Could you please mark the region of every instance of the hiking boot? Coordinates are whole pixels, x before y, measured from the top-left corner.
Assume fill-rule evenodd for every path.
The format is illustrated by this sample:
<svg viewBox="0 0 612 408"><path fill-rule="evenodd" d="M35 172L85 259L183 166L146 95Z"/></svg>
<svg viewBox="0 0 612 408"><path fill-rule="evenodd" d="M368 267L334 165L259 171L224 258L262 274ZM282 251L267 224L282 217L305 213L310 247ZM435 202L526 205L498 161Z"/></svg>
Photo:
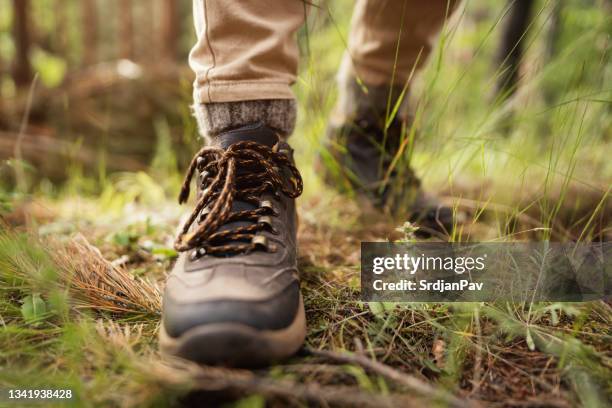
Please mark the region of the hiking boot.
<svg viewBox="0 0 612 408"><path fill-rule="evenodd" d="M410 130L413 121L409 104L408 88L398 85L367 85L357 79L351 56L346 52L338 74L338 98L336 106L330 118L325 145L320 157L325 181L341 192L365 196L375 207L403 221L409 220L419 227L418 236L435 236L444 239L450 234L453 224L452 211L422 190L420 181L410 167L407 152L411 149Z"/></svg>
<svg viewBox="0 0 612 408"><path fill-rule="evenodd" d="M407 148L407 141L401 137L406 132L400 119L394 117L385 134L384 127L384 119L377 117L369 112L361 112L357 120L343 120L338 125L330 124L328 129L325 153L328 157L321 157L327 163L323 169L326 183L343 192L355 192L368 198L377 208L384 209L395 215L405 216L419 227L417 234L423 237L435 236L442 237L449 236L453 226L453 215L451 209L440 204L434 197L427 194L422 190L420 181L410 167L403 162L400 151Z"/></svg>
<svg viewBox="0 0 612 408"><path fill-rule="evenodd" d="M295 198L302 193L302 179L293 162L293 152L290 146L279 138L273 130L259 123L224 132L216 137L212 146L201 149L190 164L179 199L181 203L188 199L190 179L197 173L198 183L197 204L180 231L174 247L181 253L167 280L163 303L163 320L160 332L161 352L202 363L236 366L254 366L266 364L293 355L304 342L306 330L304 308L299 286L296 247L297 220Z"/></svg>

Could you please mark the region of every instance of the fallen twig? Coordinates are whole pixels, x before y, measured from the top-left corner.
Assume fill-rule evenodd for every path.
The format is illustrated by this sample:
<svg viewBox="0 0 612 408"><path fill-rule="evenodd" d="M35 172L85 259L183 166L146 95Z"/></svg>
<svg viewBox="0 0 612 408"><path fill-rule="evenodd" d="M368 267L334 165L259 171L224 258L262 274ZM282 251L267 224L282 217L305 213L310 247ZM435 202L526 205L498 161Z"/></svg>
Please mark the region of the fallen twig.
<svg viewBox="0 0 612 408"><path fill-rule="evenodd" d="M349 353L340 353L332 351L322 350L318 350L307 348L306 352L314 356L323 357L341 363L358 365L366 369L381 375L421 394L419 395L440 399L454 407L470 407L475 406L474 402L461 399L444 390L438 389L423 381L411 375L399 371L389 366L361 355Z"/></svg>
<svg viewBox="0 0 612 408"><path fill-rule="evenodd" d="M217 367L201 366L183 360L174 360L155 364L147 369L164 383L179 386L189 384L193 391L237 391L243 393L253 393L271 397L281 398L290 401L304 401L325 406L331 405L365 407L412 407L423 406L421 401L412 396L395 394L379 395L365 392L354 386L330 386L317 383L300 384L289 380L276 380L258 375L250 370L230 369Z"/></svg>

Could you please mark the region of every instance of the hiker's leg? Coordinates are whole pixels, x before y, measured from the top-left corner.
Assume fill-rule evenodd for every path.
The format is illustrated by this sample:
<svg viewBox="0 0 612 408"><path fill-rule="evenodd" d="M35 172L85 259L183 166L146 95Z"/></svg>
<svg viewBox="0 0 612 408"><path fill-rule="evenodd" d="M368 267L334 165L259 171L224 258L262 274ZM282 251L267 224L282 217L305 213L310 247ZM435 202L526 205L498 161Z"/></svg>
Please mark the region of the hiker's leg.
<svg viewBox="0 0 612 408"><path fill-rule="evenodd" d="M189 166L179 200L187 202L192 178L197 178L197 204L179 231L174 247L180 254L167 280L164 291L160 347L166 353L203 363L249 366L267 363L292 355L303 343L306 333L305 311L300 290L297 266L297 217L294 200L301 193L303 183L294 163L291 147L283 140L293 130L296 114L295 101L290 88L296 77L298 50L294 35L304 18L305 6L303 0L194 0L194 10L198 40L190 55L190 64L196 73L194 110L200 126L210 145L197 153Z"/></svg>
<svg viewBox="0 0 612 408"><path fill-rule="evenodd" d="M197 42L189 55L189 63L196 75L194 86L194 111L202 133L212 137L230 125L234 127L258 121L262 121L286 135L290 134L294 127L296 111L294 96L290 88L296 79L298 59L298 49L295 33L304 21L305 4L302 0L269 1L257 0L229 0L225 1L193 0L193 9L197 38Z"/></svg>
<svg viewBox="0 0 612 408"><path fill-rule="evenodd" d="M438 0L358 0L353 15L348 49L344 57L339 73L339 100L330 122L328 134L330 152L347 172L331 180L335 186L349 186L362 192L372 198L375 204L411 213L410 219L419 223L422 230L449 232L452 220L452 211L443 208L426 196L420 188L420 182L414 173L404 166L389 169L402 144L404 122L410 127L406 95L402 98L400 108L393 120L388 117L408 80L412 71L423 64L431 50L435 36L456 5L456 1Z"/></svg>

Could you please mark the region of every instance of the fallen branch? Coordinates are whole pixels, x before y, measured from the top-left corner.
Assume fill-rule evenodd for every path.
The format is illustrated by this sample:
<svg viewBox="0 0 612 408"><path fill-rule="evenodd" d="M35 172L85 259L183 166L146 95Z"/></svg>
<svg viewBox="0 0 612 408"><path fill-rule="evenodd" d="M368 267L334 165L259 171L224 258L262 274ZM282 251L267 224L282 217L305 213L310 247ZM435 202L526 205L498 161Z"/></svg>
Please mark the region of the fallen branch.
<svg viewBox="0 0 612 408"><path fill-rule="evenodd" d="M354 386L330 386L317 383L302 384L288 380L277 380L257 375L254 371L216 367L200 366L183 360L172 360L161 363L153 363L152 367L147 367L147 371L151 373L163 384L180 387L188 384L193 391L215 392L220 391L232 391L241 393L256 394L292 401L303 401L324 406L332 405L341 406L370 407L378 408L385 407L415 407L422 406L423 401L411 396L397 394L379 395L365 392Z"/></svg>
<svg viewBox="0 0 612 408"><path fill-rule="evenodd" d="M370 371L381 375L422 395L443 401L454 407L472 407L476 405L473 402L461 399L444 390L436 388L425 382L411 375L399 371L389 366L361 355L349 353L340 353L332 351L322 350L318 350L307 348L306 352L311 355L328 359L340 363L358 365Z"/></svg>

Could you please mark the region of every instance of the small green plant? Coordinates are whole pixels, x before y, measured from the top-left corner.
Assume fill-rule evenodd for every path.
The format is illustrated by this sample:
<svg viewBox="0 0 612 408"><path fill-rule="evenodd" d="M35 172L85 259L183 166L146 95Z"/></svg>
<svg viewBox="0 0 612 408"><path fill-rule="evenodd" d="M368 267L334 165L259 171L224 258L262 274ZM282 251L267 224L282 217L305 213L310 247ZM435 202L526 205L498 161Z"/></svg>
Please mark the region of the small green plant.
<svg viewBox="0 0 612 408"><path fill-rule="evenodd" d="M396 232L397 231L403 234L403 237L396 242L401 242L412 243L417 241L417 237L416 234L419 229L419 227L412 223L407 221L400 227L396 228Z"/></svg>

